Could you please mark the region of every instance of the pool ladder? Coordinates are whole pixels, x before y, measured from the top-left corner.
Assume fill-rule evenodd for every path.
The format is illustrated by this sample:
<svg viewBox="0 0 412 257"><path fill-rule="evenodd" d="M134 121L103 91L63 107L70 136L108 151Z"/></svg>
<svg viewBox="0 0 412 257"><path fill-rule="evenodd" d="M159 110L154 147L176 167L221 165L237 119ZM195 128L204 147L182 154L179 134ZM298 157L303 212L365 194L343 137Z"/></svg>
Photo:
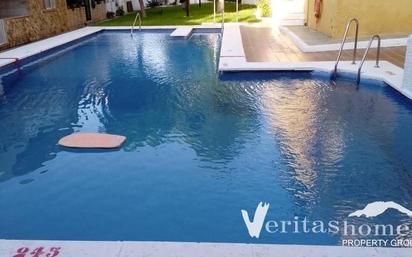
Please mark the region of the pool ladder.
<svg viewBox="0 0 412 257"><path fill-rule="evenodd" d="M347 37L349 30L352 24L355 23L355 36L353 53L352 64L356 64L356 57L358 41L359 31L359 23L358 19L354 18L347 23L344 35L341 44L339 52L335 63L334 70L332 78L335 82L337 76L337 72L338 66ZM371 47L374 40L377 39L378 41L378 46L377 50L376 63L375 67L379 67L380 52L381 44L381 39L379 35L374 35L371 39L365 52L361 62L358 68L357 80L357 84L359 84L361 79L361 71L364 63L366 59L368 53Z"/></svg>
<svg viewBox="0 0 412 257"><path fill-rule="evenodd" d="M361 78L361 70L362 68L368 53L371 47L374 40L377 39L378 41L377 49L376 60L375 68L379 68L379 64L381 47L381 38L380 36L376 34L377 35L373 35L369 42L368 46L365 52L361 62L358 69L357 80L357 84L359 85Z"/></svg>
<svg viewBox="0 0 412 257"><path fill-rule="evenodd" d="M131 32L130 33L131 37L133 37L133 34L134 28L136 24L137 20L139 20L139 31L141 31L141 22L142 24L141 19L140 13L141 12L137 11L136 16L134 20L133 24L131 28Z"/></svg>
<svg viewBox="0 0 412 257"><path fill-rule="evenodd" d="M355 39L354 44L353 55L352 64L356 64L356 58L357 46L359 31L359 23L358 19L354 18L347 23L345 31L341 44L339 52L335 63L333 75L333 80L336 80L337 75L337 71L338 65L339 64L343 49L346 42L347 36L352 23L355 23L356 27L355 28Z"/></svg>
<svg viewBox="0 0 412 257"><path fill-rule="evenodd" d="M219 69L220 54L221 52L223 39L224 27L224 9L221 14L222 21L221 22L221 29L219 43L220 43L219 48L218 54L216 56L217 60L216 61L217 66L216 67L217 72Z"/></svg>

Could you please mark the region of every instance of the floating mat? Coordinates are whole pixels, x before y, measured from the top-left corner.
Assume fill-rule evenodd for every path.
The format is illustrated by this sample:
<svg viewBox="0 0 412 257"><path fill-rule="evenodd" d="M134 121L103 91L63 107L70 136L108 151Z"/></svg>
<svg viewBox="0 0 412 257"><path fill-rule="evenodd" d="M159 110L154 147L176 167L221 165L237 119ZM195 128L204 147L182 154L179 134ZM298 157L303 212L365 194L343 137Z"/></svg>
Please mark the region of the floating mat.
<svg viewBox="0 0 412 257"><path fill-rule="evenodd" d="M126 137L118 135L105 134L99 133L76 133L64 137L59 140L58 144L62 146L74 148L116 148L122 145L126 138Z"/></svg>

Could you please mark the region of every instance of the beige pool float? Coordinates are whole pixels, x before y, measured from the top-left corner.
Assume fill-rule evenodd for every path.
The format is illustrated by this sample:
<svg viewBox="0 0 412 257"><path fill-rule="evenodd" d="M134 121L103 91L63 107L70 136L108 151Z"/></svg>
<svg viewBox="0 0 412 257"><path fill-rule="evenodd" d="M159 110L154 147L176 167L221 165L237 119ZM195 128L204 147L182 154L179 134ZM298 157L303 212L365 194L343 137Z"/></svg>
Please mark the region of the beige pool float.
<svg viewBox="0 0 412 257"><path fill-rule="evenodd" d="M61 138L58 142L59 145L72 148L102 148L107 149L120 147L123 143L125 141L126 137L118 135L107 134L101 133L75 133Z"/></svg>

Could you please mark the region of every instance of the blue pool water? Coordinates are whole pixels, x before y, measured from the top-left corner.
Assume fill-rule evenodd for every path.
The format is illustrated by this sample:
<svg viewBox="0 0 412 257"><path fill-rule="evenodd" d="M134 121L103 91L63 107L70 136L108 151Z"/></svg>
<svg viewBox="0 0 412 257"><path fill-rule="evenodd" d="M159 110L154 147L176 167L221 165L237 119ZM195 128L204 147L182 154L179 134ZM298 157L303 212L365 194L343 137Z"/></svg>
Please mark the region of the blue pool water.
<svg viewBox="0 0 412 257"><path fill-rule="evenodd" d="M214 34L196 34L189 40L172 40L167 33L140 33L132 39L126 32L104 32L27 65L20 70L3 74L1 81L6 94L0 98L0 238L17 239L116 240L235 242L338 245L345 236L331 233L309 234L262 232L259 239L249 237L240 210L245 208L252 216L259 201L271 203L266 220L289 220L295 217L306 217L311 220L347 220L354 224L373 224L382 223L411 225L411 218L391 209L376 218L348 218L348 214L374 201L394 201L412 210L412 103L384 84L367 82L358 88L350 81L341 80L335 85L318 75L310 73L242 73L224 74L220 79L216 73L216 57L218 50L218 36ZM86 151L64 149L55 144L61 137L79 131L103 132L125 135L127 140L121 149L112 151Z"/></svg>

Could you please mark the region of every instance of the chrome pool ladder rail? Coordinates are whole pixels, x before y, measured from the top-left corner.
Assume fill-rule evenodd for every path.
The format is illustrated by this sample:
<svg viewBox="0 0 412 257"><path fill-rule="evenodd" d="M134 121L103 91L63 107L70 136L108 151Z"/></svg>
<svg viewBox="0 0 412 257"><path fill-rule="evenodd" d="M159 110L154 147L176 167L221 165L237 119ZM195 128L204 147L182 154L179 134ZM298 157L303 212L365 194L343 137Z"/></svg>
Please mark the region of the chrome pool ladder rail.
<svg viewBox="0 0 412 257"><path fill-rule="evenodd" d="M217 72L219 69L220 54L222 49L223 38L224 28L224 10L223 8L221 15L222 20L221 24L221 28L219 41L218 52L216 56L217 60L216 61L217 66L216 67Z"/></svg>
<svg viewBox="0 0 412 257"><path fill-rule="evenodd" d="M221 14L222 18L221 25L221 34L223 34L225 22L224 24L224 9L223 9Z"/></svg>
<svg viewBox="0 0 412 257"><path fill-rule="evenodd" d="M338 65L341 57L344 46L346 42L347 36L352 23L355 23L356 27L354 45L353 53L352 64L356 64L356 59L357 47L359 31L359 23L358 19L354 18L347 23L344 35L343 36L339 52L335 63L333 75L333 79L335 80L336 78Z"/></svg>
<svg viewBox="0 0 412 257"><path fill-rule="evenodd" d="M134 28L135 26L138 18L139 20L139 31L141 31L141 18L140 13L141 12L137 11L136 16L133 23L130 34L132 37L133 35Z"/></svg>
<svg viewBox="0 0 412 257"><path fill-rule="evenodd" d="M378 34L372 36L369 42L367 49L366 49L361 62L358 68L357 80L357 84L359 85L361 78L361 71L364 63L366 59L368 53L371 47L374 40L376 39L378 40L377 49L376 59L376 63L375 67L378 68L379 68L380 55L381 47L381 38Z"/></svg>

